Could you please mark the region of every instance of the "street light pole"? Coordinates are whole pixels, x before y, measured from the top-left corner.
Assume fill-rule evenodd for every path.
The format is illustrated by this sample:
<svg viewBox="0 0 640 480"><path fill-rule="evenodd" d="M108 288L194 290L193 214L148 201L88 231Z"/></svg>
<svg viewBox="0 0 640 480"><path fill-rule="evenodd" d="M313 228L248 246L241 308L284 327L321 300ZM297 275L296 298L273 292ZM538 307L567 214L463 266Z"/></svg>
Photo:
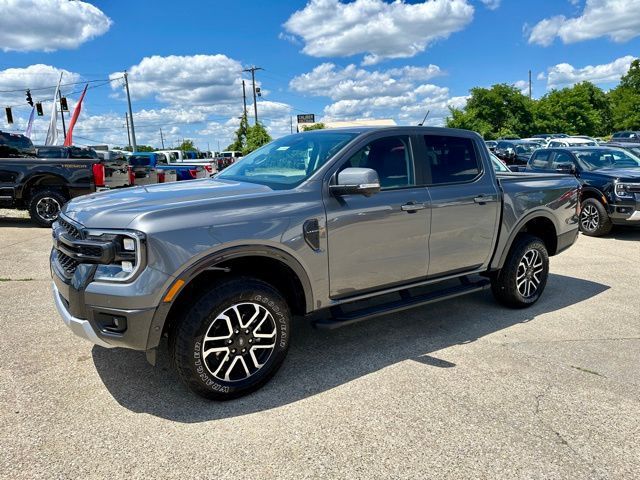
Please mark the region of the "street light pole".
<svg viewBox="0 0 640 480"><path fill-rule="evenodd" d="M259 67L252 66L251 68L244 69L243 72L251 72L252 80L253 97L254 107L254 119L256 126L258 123L257 103L256 96L255 73L258 70L263 70L263 68Z"/></svg>
<svg viewBox="0 0 640 480"><path fill-rule="evenodd" d="M135 133L134 123L133 119L131 102L130 95L128 80L128 75L125 70L124 75L125 86L126 92L128 105L128 109L130 125L131 135L132 151L137 153L137 147Z"/></svg>

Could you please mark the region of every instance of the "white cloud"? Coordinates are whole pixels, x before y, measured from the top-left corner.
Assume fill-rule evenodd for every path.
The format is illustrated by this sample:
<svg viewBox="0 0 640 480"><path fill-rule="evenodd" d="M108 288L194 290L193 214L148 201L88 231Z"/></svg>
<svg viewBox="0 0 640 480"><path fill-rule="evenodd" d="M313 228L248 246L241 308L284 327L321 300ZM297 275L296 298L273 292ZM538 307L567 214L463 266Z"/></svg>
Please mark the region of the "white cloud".
<svg viewBox="0 0 640 480"><path fill-rule="evenodd" d="M0 103L7 105L20 105L26 108L30 108L27 104L25 98L25 92L27 88L31 89L32 98L34 102L51 100L54 94L56 86L62 73L62 84L79 82L80 78L79 74L47 65L41 64L35 64L24 68L11 68L0 71ZM14 92L7 92L11 90L18 90ZM66 89L75 87L62 87Z"/></svg>
<svg viewBox="0 0 640 480"><path fill-rule="evenodd" d="M411 57L423 51L436 40L446 38L453 33L461 30L472 21L474 9L466 0L432 0L415 3L407 3L403 0L397 0L391 3L380 0L357 0L347 3L337 0L310 0L304 8L294 13L284 24L285 29L302 40L304 44L302 52L315 57L343 57L365 53L363 65L371 65L390 58L404 58Z"/></svg>
<svg viewBox="0 0 640 480"><path fill-rule="evenodd" d="M481 0L481 1L488 9L493 10L497 9L500 6L501 0Z"/></svg>
<svg viewBox="0 0 640 480"><path fill-rule="evenodd" d="M80 1L56 0L0 0L0 48L4 51L52 51L60 49L73 49L90 40L107 32L113 22L99 9L88 3Z"/></svg>
<svg viewBox="0 0 640 480"><path fill-rule="evenodd" d="M564 44L568 44L600 37L607 37L616 42L624 42L640 35L640 16L638 12L640 8L640 0L586 0L582 14L576 17L570 18L560 15L544 19L535 25L528 33L530 43L545 46L551 45L556 37L560 38Z"/></svg>
<svg viewBox="0 0 640 480"><path fill-rule="evenodd" d="M548 68L546 75L548 89L572 85L580 82L587 81L598 84L618 82L621 76L628 72L631 62L636 58L629 55L617 59L607 64L595 65L589 65L582 68L576 68L570 64L566 63L562 63ZM545 79L544 74L539 74L538 79Z"/></svg>
<svg viewBox="0 0 640 480"><path fill-rule="evenodd" d="M522 94L528 96L529 92L529 82L525 80L518 80L512 85L516 88L519 89Z"/></svg>
<svg viewBox="0 0 640 480"><path fill-rule="evenodd" d="M297 92L314 96L326 96L335 101L350 99L359 99L374 96L395 96L400 95L414 88L416 82L422 82L444 73L435 65L429 65L424 67L408 66L381 71L371 71L360 68L352 64L341 69L332 63L324 63L314 68L311 72L294 77L290 83L290 88Z"/></svg>
<svg viewBox="0 0 640 480"><path fill-rule="evenodd" d="M152 97L163 103L187 105L203 105L235 100L237 103L242 101L241 79L242 69L241 63L222 54L217 55L167 56L153 56L143 58L139 64L130 67L129 72L130 93L133 99ZM122 76L121 72L111 73L110 78L114 78ZM114 82L113 88L119 90L120 86Z"/></svg>

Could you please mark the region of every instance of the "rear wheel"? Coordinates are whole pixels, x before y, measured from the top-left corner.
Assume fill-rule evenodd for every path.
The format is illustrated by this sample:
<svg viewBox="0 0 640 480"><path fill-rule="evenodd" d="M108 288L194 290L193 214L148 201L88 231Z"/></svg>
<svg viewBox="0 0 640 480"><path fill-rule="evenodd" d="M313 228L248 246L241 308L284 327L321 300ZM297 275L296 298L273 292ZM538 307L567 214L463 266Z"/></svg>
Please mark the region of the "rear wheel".
<svg viewBox="0 0 640 480"><path fill-rule="evenodd" d="M546 285L549 271L549 262L548 253L544 243L537 237L527 234L522 234L516 238L503 267L491 280L494 297L501 303L507 306L515 308L525 308L535 303L540 297Z"/></svg>
<svg viewBox="0 0 640 480"><path fill-rule="evenodd" d="M46 189L35 192L30 199L28 207L31 219L35 221L38 225L49 228L58 217L63 205L68 201L59 191Z"/></svg>
<svg viewBox="0 0 640 480"><path fill-rule="evenodd" d="M612 228L612 223L603 204L597 200L592 198L590 198L583 201L581 206L580 221L580 228L584 235L597 237L608 234Z"/></svg>
<svg viewBox="0 0 640 480"><path fill-rule="evenodd" d="M194 392L206 398L216 400L226 400L245 395L261 387L274 375L281 365L288 351L290 332L290 311L284 299L271 285L259 280L241 277L226 282L203 294L177 324L170 335L170 348L174 364L183 382Z"/></svg>

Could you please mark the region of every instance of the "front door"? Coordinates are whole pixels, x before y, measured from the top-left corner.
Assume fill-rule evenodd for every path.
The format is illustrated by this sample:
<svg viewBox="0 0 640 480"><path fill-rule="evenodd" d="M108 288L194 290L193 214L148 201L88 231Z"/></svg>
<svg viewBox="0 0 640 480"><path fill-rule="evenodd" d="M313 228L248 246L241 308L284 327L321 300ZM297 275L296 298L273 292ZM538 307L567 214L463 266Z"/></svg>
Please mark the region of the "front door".
<svg viewBox="0 0 640 480"><path fill-rule="evenodd" d="M376 170L380 179L381 191L369 197L360 195L328 196L325 200L329 256L330 293L332 298L348 296L361 292L404 283L426 277L429 257L427 249L430 219L429 198L426 188L417 186L410 137L401 135L387 136L369 142L341 165L340 169L351 167L371 168Z"/></svg>

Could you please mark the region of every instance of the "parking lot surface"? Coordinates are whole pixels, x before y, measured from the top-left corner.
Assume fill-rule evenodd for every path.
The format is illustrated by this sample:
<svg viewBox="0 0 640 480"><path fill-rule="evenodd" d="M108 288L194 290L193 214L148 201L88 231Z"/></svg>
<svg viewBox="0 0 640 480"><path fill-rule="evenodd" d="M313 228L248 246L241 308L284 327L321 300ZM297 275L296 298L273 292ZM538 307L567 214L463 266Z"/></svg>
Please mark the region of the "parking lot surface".
<svg viewBox="0 0 640 480"><path fill-rule="evenodd" d="M179 381L163 355L155 368L147 364L143 352L102 349L74 336L58 316L51 297L48 261L51 231L34 227L24 215L0 210L0 444L0 477L5 478L296 478L640 478L640 231L618 229L606 238L580 237L576 246L551 260L551 276L542 300L527 310L509 310L495 304L489 291L328 332L315 330L301 320L296 324L290 353L281 371L259 392L232 402L212 403L192 395Z"/></svg>

